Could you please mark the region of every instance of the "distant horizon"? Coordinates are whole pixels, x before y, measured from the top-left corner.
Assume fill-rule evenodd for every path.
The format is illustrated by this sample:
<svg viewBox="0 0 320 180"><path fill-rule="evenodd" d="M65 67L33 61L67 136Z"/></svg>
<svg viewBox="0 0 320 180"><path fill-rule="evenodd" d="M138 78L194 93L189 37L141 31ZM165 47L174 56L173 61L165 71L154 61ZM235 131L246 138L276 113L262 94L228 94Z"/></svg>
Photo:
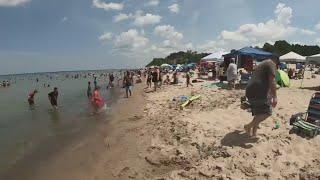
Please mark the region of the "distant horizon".
<svg viewBox="0 0 320 180"><path fill-rule="evenodd" d="M124 69L116 68L112 68L110 69L96 69L80 70L70 70L54 71L48 71L32 72L18 73L4 74L0 74L0 76L9 76L20 75L37 74L56 73L71 72L79 72L92 71L96 71L113 70L118 71L122 70L126 70L131 69L129 70L140 69L138 68L122 68Z"/></svg>

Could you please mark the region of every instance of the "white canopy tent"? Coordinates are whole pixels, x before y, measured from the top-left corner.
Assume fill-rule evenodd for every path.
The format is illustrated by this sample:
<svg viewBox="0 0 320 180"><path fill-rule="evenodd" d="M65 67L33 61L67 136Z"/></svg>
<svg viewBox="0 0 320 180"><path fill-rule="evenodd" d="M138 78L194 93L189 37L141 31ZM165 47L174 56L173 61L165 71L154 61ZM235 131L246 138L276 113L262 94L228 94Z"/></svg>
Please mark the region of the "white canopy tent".
<svg viewBox="0 0 320 180"><path fill-rule="evenodd" d="M217 52L216 52L209 55L201 59L203 61L216 61L220 62L218 61L223 61L223 56L221 55L227 54L227 52L221 51Z"/></svg>
<svg viewBox="0 0 320 180"><path fill-rule="evenodd" d="M294 52L290 52L288 53L281 56L280 56L279 60L280 58L280 62L293 63L305 63L306 61L306 57L300 55Z"/></svg>
<svg viewBox="0 0 320 180"><path fill-rule="evenodd" d="M310 56L306 58L307 64L315 64L320 65L320 54L315 54L317 55Z"/></svg>
<svg viewBox="0 0 320 180"><path fill-rule="evenodd" d="M306 63L305 67L306 69L307 65L311 64L320 65L320 54L315 54L317 55L314 55L306 57ZM300 87L304 86L303 85L303 81L305 77L305 70L304 68L303 77L301 81Z"/></svg>

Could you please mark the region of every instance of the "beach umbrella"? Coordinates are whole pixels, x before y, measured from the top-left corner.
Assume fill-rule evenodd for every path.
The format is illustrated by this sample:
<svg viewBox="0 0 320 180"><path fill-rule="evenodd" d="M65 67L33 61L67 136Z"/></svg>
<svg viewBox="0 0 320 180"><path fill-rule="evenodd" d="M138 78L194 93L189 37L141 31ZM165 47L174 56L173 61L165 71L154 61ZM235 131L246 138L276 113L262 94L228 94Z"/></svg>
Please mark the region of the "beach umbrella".
<svg viewBox="0 0 320 180"><path fill-rule="evenodd" d="M172 66L168 64L162 64L161 67L164 68L169 67L167 68L172 68Z"/></svg>
<svg viewBox="0 0 320 180"><path fill-rule="evenodd" d="M290 81L289 76L285 72L281 70L277 70L276 75L276 80L277 84L281 86L282 87L289 87L290 85Z"/></svg>

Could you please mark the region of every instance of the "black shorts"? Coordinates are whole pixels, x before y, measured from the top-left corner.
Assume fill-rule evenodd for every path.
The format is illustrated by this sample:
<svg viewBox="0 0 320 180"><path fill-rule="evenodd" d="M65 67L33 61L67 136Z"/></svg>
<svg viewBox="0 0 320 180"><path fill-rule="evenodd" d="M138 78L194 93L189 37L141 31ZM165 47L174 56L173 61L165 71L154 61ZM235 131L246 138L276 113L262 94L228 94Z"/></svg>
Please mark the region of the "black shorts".
<svg viewBox="0 0 320 180"><path fill-rule="evenodd" d="M30 105L34 105L34 100L32 99L28 99L29 106Z"/></svg>
<svg viewBox="0 0 320 180"><path fill-rule="evenodd" d="M55 99L51 99L50 102L52 106L57 106L57 101Z"/></svg>
<svg viewBox="0 0 320 180"><path fill-rule="evenodd" d="M270 103L267 99L248 99L248 103L249 102L252 113L253 116L266 114L271 115L272 113L272 107Z"/></svg>

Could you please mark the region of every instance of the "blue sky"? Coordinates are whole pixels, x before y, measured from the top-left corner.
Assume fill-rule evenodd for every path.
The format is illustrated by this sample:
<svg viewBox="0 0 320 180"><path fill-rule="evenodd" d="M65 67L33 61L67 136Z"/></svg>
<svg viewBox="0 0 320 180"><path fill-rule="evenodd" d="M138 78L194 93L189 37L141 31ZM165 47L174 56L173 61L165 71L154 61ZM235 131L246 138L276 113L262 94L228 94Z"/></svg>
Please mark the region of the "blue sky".
<svg viewBox="0 0 320 180"><path fill-rule="evenodd" d="M273 42L280 39L286 40L292 43L315 44L320 44L320 15L317 8L320 4L319 0L285 0L281 1L273 0L264 1L260 0L53 0L0 0L0 74L70 70L113 68L130 68L143 66L154 57L163 57L172 52L191 49L203 52L227 51L245 46L261 45L265 42Z"/></svg>

